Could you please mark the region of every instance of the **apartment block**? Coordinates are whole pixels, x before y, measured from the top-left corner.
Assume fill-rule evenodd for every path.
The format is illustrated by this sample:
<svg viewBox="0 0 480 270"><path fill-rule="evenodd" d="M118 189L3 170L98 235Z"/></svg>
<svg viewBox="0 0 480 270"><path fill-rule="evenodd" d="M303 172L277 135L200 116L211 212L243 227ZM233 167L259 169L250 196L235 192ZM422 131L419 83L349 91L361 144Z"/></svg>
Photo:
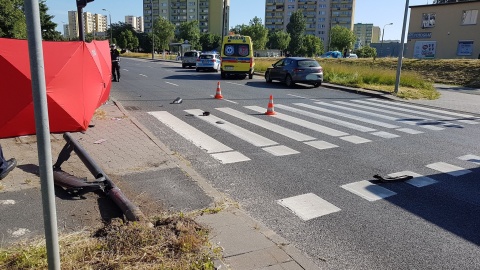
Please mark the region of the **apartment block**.
<svg viewBox="0 0 480 270"><path fill-rule="evenodd" d="M108 28L107 17L106 15L98 14L93 14L88 12L84 12L83 15L84 33L86 34L90 33L95 36L100 35L104 36ZM68 27L64 27L64 31L67 30L69 31L65 33L63 34L70 39L77 39L79 36L78 13L77 11L68 11Z"/></svg>
<svg viewBox="0 0 480 270"><path fill-rule="evenodd" d="M288 23L293 12L301 9L307 23L305 34L315 35L322 40L326 48L328 49L330 30L333 26L338 25L353 30L354 15L355 7L355 0L318 0L314 1L298 0L266 0L265 11L265 25L267 29L272 29L285 30Z"/></svg>
<svg viewBox="0 0 480 270"><path fill-rule="evenodd" d="M151 32L153 23L157 18L162 17L170 21L178 27L183 22L187 22L197 20L199 23L200 33L209 33L221 35L228 33L229 27L229 0L143 0L143 12L145 32Z"/></svg>
<svg viewBox="0 0 480 270"><path fill-rule="evenodd" d="M353 31L357 38L357 40L355 44L354 49L356 49L360 48L364 46L369 46L373 43L378 43L380 39L380 27L370 24L356 23L358 24L354 24L354 28Z"/></svg>
<svg viewBox="0 0 480 270"><path fill-rule="evenodd" d="M125 23L128 24L132 25L135 31L139 32L143 32L144 30L144 24L143 17L138 17L130 15L126 15L128 16L125 16Z"/></svg>

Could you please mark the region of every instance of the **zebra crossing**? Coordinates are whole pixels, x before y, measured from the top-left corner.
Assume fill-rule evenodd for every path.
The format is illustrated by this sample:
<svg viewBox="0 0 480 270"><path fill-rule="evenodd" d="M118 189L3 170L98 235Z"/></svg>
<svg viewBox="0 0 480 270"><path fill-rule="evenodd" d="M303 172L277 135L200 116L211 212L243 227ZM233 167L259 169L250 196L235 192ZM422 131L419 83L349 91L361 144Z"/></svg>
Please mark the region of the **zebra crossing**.
<svg viewBox="0 0 480 270"><path fill-rule="evenodd" d="M341 209L333 204L312 193L308 193L278 200L277 203L286 208L300 218L305 221L342 211ZM362 180L346 184L339 186L344 190L359 197L370 202L378 201L393 196L400 194L372 181L368 180ZM449 175L453 177L458 177L473 172L469 170L446 162L436 162L425 166L433 171L432 176L440 173ZM400 171L388 175L389 177L406 176L413 176L411 179L404 182L415 187L420 188L439 183L439 181L431 177L428 177L412 171ZM480 156L469 154L456 158L458 159L480 165ZM396 183L401 185L404 183ZM395 185L391 183L390 185Z"/></svg>
<svg viewBox="0 0 480 270"><path fill-rule="evenodd" d="M343 101L339 100L328 102L324 101L312 100L312 104L304 103L294 103L290 105L276 104L276 115L272 117L265 117L266 108L258 106L244 106L239 108L223 107L216 108L206 116L202 109L188 109L184 110L187 114L264 151L274 156L284 156L301 154L299 150L280 143L272 139L249 130L241 125L254 125L297 142L301 142L318 150L325 150L341 147L343 142L355 145L374 142L375 138L384 139L393 139L405 136L422 134L433 131L440 131L450 128L462 128L468 125L475 125L480 123L480 119L472 115L373 98L369 99ZM252 160L245 155L179 118L165 111L154 111L148 113L196 146L204 150L222 164L228 164ZM312 131L318 135L307 134L285 127L277 122L297 126ZM226 120L227 117L235 119L235 123ZM254 115L252 111L262 115Z"/></svg>

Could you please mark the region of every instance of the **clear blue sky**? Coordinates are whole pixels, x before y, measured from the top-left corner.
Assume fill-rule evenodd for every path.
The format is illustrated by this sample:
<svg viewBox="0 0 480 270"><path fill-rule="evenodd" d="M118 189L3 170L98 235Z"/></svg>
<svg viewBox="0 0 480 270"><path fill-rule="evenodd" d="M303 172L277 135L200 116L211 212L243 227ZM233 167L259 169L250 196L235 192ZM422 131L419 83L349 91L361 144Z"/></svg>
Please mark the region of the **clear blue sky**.
<svg viewBox="0 0 480 270"><path fill-rule="evenodd" d="M382 30L385 24L392 23L394 24L385 27L385 40L400 40L401 36L405 5L406 1L402 0L356 0L356 8L355 12L354 23L372 23L377 26ZM88 4L84 11L108 15L109 13L101 9L106 9L110 11L112 22L115 23L120 21L123 22L126 15L143 16L142 0L95 0ZM248 24L250 20L256 16L264 20L265 1L259 0L230 0L230 28L240 24ZM68 21L68 10L76 10L76 0L45 0L49 10L49 14L54 16L53 21L58 24L57 31L63 32L62 25ZM409 5L421 5L430 3L434 0L409 0Z"/></svg>

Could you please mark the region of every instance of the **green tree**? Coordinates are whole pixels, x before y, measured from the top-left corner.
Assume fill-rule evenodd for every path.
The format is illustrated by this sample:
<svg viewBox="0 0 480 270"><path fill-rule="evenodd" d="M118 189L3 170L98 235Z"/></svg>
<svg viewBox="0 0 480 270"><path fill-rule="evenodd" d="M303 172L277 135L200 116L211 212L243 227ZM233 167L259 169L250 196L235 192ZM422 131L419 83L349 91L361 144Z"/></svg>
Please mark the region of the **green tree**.
<svg viewBox="0 0 480 270"><path fill-rule="evenodd" d="M303 45L304 43L304 33L306 29L306 21L304 17L301 9L296 10L298 11L293 12L287 25L287 31L290 35L291 39L288 49L292 55L302 55L304 51Z"/></svg>
<svg viewBox="0 0 480 270"><path fill-rule="evenodd" d="M241 35L250 36L252 40L253 46L255 50L260 50L265 49L267 41L268 41L268 31L264 26L261 19L255 16L250 22L248 26L243 26L240 32Z"/></svg>
<svg viewBox="0 0 480 270"><path fill-rule="evenodd" d="M282 30L280 31L270 31L268 37L267 47L270 49L278 49L282 51L285 51L288 47L291 40L290 34Z"/></svg>
<svg viewBox="0 0 480 270"><path fill-rule="evenodd" d="M132 31L128 30L125 31L120 33L119 41L119 47L123 49L127 49L131 51L138 48L139 42L138 37L134 35L134 34Z"/></svg>
<svg viewBox="0 0 480 270"><path fill-rule="evenodd" d="M51 20L55 17L51 15L48 15L48 8L44 0L39 1L40 21L42 33L42 36L43 40L54 41L60 41L64 40L64 39L60 32L56 31L57 24Z"/></svg>
<svg viewBox="0 0 480 270"><path fill-rule="evenodd" d="M207 33L201 34L199 42L202 49L202 50L207 51L219 50L221 43L221 38L219 35L215 34Z"/></svg>
<svg viewBox="0 0 480 270"><path fill-rule="evenodd" d="M200 32L199 25L198 21L194 20L195 21L183 22L181 23L178 28L178 32L177 39L180 40L180 39L187 40L193 49L200 49Z"/></svg>
<svg viewBox="0 0 480 270"><path fill-rule="evenodd" d="M231 32L235 34L241 34L244 28L248 26L244 24L240 25L237 25L233 28L230 29L230 33Z"/></svg>
<svg viewBox="0 0 480 270"><path fill-rule="evenodd" d="M166 19L167 18L160 17L159 18L155 20L153 27L154 37L155 35L155 50L160 51L164 50L169 48L169 45L175 36L175 25Z"/></svg>
<svg viewBox="0 0 480 270"><path fill-rule="evenodd" d="M330 38L330 46L329 50L338 50L342 52L346 49L351 49L356 40L356 38L355 34L351 30L341 26L337 25L336 25L331 29Z"/></svg>
<svg viewBox="0 0 480 270"><path fill-rule="evenodd" d="M324 50L324 48L323 43L321 39L313 35L306 35L305 38L304 42L305 54L310 57L314 57L314 56L323 54Z"/></svg>
<svg viewBox="0 0 480 270"><path fill-rule="evenodd" d="M359 58L372 58L376 57L377 54L376 49L369 46L363 46L355 51L355 52Z"/></svg>
<svg viewBox="0 0 480 270"><path fill-rule="evenodd" d="M0 0L0 37L11 38L24 39L27 37L26 24L26 19L23 10L23 0Z"/></svg>

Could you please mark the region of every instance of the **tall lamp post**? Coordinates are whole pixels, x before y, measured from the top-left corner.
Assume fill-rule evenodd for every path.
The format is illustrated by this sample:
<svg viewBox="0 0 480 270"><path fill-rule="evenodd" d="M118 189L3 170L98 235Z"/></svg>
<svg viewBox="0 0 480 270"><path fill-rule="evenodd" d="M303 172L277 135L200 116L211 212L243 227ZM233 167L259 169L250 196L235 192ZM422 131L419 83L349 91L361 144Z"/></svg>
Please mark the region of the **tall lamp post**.
<svg viewBox="0 0 480 270"><path fill-rule="evenodd" d="M102 9L103 11L107 11L109 13L109 17L110 31L110 44L113 44L113 37L112 26L111 19L111 15L110 11L106 9Z"/></svg>
<svg viewBox="0 0 480 270"><path fill-rule="evenodd" d="M406 28L407 21L407 17L409 5L409 0L406 0L404 14L404 19L403 23L401 41L400 46L400 50L398 58L397 70L396 75L396 81L395 85L394 94L396 95L398 94L400 81L402 64L403 60L404 48L404 43Z"/></svg>
<svg viewBox="0 0 480 270"><path fill-rule="evenodd" d="M152 37L152 61L155 57L155 41L154 26L154 22L153 5L153 0L150 0L151 8L151 21Z"/></svg>
<svg viewBox="0 0 480 270"><path fill-rule="evenodd" d="M384 35L384 31L386 26L389 25L393 25L393 23L387 23L389 24L385 24L382 30L382 34L381 47L382 57L383 55L383 49Z"/></svg>

